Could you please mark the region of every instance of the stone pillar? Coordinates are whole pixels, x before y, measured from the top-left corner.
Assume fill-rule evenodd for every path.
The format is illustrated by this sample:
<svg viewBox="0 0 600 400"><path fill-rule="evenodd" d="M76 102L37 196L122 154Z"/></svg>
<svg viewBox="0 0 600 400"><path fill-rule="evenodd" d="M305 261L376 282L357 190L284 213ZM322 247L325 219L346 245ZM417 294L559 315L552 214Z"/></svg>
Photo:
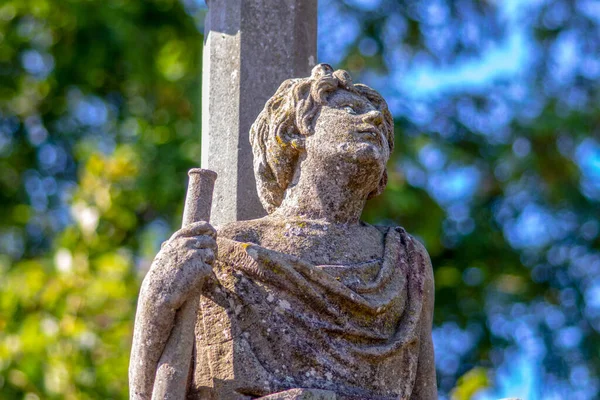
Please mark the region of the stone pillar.
<svg viewBox="0 0 600 400"><path fill-rule="evenodd" d="M262 217L266 214L258 199L253 171L252 152L249 142L249 130L265 103L285 79L308 76L316 61L317 0L210 0L206 19L203 64L202 115L202 167L216 171L219 175L215 185L212 213L213 225L221 225L228 222Z"/></svg>

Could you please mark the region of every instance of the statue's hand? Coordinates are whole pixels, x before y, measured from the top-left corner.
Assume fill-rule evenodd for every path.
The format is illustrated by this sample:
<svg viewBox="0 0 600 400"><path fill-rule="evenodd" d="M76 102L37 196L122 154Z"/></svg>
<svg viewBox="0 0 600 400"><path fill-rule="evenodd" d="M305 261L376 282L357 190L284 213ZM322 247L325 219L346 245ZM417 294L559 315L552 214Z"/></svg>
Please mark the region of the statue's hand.
<svg viewBox="0 0 600 400"><path fill-rule="evenodd" d="M215 229L208 222L200 221L185 227L177 231L162 245L161 249L155 258L142 286L145 295L164 307L178 309L188 297L206 281L212 274L212 267L217 249Z"/></svg>

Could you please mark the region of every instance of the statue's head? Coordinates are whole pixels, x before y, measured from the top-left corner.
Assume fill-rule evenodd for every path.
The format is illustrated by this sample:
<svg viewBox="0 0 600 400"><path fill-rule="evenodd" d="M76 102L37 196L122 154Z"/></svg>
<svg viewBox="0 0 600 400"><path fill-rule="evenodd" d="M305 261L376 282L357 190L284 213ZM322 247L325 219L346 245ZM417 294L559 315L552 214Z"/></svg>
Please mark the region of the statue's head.
<svg viewBox="0 0 600 400"><path fill-rule="evenodd" d="M379 93L365 85L352 83L350 75L344 70L334 71L328 64L320 64L314 67L310 77L286 80L269 100L251 128L250 137L254 155L254 168L259 197L267 212L271 213L281 205L286 190L292 181L302 154L306 155L310 148L317 149L324 158L334 159L341 156L358 163L379 165L380 172L368 198L374 197L382 192L387 182L386 164L394 144L393 119L385 101ZM316 144L307 143L312 138L323 138Z"/></svg>

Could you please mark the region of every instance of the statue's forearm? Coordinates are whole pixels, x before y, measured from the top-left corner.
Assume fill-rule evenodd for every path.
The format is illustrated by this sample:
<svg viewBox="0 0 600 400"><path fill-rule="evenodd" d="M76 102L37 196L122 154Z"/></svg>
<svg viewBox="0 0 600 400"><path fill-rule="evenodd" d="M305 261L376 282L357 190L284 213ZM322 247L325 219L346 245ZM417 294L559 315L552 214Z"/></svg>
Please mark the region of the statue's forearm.
<svg viewBox="0 0 600 400"><path fill-rule="evenodd" d="M173 243L164 247L154 261L141 287L136 316L129 374L131 399L151 399L155 390L156 379L161 378L162 385L172 377L171 368L177 371L177 376L188 373L189 365L186 358L185 367L180 365L186 355L173 357L174 352L181 352L184 340L193 341L193 332L198 302L197 297L198 289L211 273L210 266L202 261L208 257L213 258L211 249L206 248L189 250L189 248L211 238L200 237L184 239L180 244ZM173 332L177 332L178 327L186 326L185 332L180 332L169 349L167 345ZM187 311L182 314L178 312L184 304L188 304ZM161 361L165 361L167 370L159 370ZM170 352L168 360L161 359L165 351ZM186 345L191 360L192 346ZM157 371L166 372L157 375ZM179 320L175 319L179 314Z"/></svg>
<svg viewBox="0 0 600 400"><path fill-rule="evenodd" d="M151 399L157 366L172 329L175 316L175 309L165 301L160 301L161 296L153 291L145 281L141 291L136 315L133 341L129 371L129 386L131 399Z"/></svg>
<svg viewBox="0 0 600 400"><path fill-rule="evenodd" d="M425 267L423 276L424 282L423 302L420 321L420 337L419 356L416 375L417 374L413 388L411 399L418 400L433 400L437 399L437 393L436 374L434 356L434 347L432 339L432 332L435 292L434 276L430 258L425 249L420 243L415 241L418 253Z"/></svg>

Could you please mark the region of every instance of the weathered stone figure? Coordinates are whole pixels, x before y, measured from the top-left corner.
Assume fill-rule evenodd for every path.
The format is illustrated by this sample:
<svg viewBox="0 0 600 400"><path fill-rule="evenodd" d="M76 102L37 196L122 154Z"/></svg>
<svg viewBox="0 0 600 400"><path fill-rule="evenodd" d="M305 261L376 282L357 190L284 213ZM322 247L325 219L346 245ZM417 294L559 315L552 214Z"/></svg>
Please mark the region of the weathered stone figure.
<svg viewBox="0 0 600 400"><path fill-rule="evenodd" d="M344 399L433 399L437 396L431 331L434 294L432 267L426 249L400 227L375 227L359 221L366 200L381 193L386 183L386 165L393 147L393 120L381 95L364 85L353 84L348 73L321 63L314 68L310 78L286 80L267 104L251 129L255 173L261 202L270 215L260 219L234 223L215 229L202 221L175 233L163 246L146 277L140 295L130 369L131 398L146 399L151 397L157 363L174 323L175 310L196 290L201 291L191 375L187 391L189 399L301 398L294 389L307 389L315 398ZM287 390L287 395L269 396Z"/></svg>

